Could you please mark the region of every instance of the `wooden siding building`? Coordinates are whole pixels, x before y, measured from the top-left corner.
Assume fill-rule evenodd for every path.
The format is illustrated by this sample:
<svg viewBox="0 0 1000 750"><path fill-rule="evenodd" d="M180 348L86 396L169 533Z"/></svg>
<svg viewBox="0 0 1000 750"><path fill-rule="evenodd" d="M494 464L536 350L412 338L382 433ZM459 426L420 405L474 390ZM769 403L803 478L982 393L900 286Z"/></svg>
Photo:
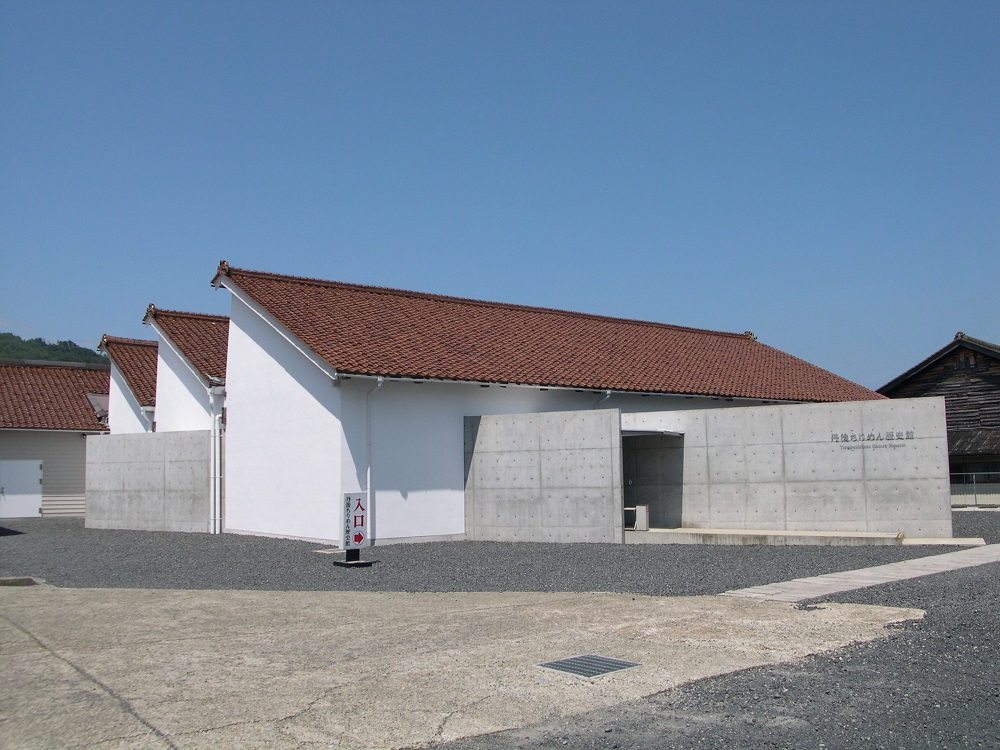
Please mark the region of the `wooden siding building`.
<svg viewBox="0 0 1000 750"><path fill-rule="evenodd" d="M889 398L908 398L928 396L944 396L946 408L953 501L962 505L962 496L972 495L980 505L980 496L992 497L992 502L1000 502L1000 345L974 338L959 332L950 343L878 390Z"/></svg>

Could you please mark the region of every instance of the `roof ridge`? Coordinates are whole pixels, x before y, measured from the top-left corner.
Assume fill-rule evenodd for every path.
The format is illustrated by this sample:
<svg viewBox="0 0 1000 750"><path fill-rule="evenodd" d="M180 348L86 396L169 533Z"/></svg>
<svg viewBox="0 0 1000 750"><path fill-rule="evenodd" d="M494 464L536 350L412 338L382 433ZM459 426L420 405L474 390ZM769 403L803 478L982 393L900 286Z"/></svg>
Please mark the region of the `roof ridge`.
<svg viewBox="0 0 1000 750"><path fill-rule="evenodd" d="M248 275L271 280L288 281L321 287L347 289L370 293L430 300L456 304L554 314L570 317L631 324L726 337L756 339L750 331L740 333L684 326L659 322L612 316L516 303L500 302L394 288L257 271L232 267L222 260L218 274L227 276L233 273Z"/></svg>
<svg viewBox="0 0 1000 750"><path fill-rule="evenodd" d="M955 341L962 341L982 346L996 351L1000 354L1000 345L970 336L962 332L958 332L955 337Z"/></svg>
<svg viewBox="0 0 1000 750"><path fill-rule="evenodd" d="M138 339L114 336L107 334L103 334L100 344L109 343L131 345L137 345L150 346L154 347L158 346L158 342L154 340Z"/></svg>
<svg viewBox="0 0 1000 750"><path fill-rule="evenodd" d="M229 322L229 316L166 309L158 308L152 303L147 306L146 317L155 317L159 315L164 315L176 317L182 317L195 319L210 320L221 322L224 321Z"/></svg>

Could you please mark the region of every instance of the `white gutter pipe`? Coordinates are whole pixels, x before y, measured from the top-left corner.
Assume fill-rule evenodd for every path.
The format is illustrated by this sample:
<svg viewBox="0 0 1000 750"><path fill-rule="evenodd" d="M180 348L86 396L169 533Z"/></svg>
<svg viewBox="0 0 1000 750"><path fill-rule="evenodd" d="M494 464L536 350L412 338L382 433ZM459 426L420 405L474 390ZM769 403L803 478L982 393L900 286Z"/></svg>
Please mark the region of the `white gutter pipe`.
<svg viewBox="0 0 1000 750"><path fill-rule="evenodd" d="M386 382L386 377L379 376L375 385L366 392L365 412L366 430L366 465L365 490L368 500L369 528L368 532L370 540L374 541L374 492L372 488L372 452L371 419L370 399L373 393L383 387Z"/></svg>
<svg viewBox="0 0 1000 750"><path fill-rule="evenodd" d="M224 386L212 386L209 390L211 414L212 418L211 436L210 501L211 507L210 526L209 531L213 534L221 534L222 526L222 410L221 404L217 397L224 397L225 393Z"/></svg>

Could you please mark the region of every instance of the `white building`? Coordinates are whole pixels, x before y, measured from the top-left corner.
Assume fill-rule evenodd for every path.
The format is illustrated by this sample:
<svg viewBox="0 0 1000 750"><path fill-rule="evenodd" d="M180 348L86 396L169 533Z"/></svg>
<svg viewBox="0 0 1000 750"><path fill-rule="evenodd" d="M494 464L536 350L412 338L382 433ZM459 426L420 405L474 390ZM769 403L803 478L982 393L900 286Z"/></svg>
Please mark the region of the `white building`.
<svg viewBox="0 0 1000 750"><path fill-rule="evenodd" d="M367 493L374 500L373 535L380 541L463 539L467 537L466 459L470 444L465 417L614 408L629 413L808 402L881 400L881 395L756 341L752 333L735 334L270 274L231 268L223 261L213 282L232 294L227 372L226 497L224 527L226 531L341 542L344 522L343 498L346 493ZM504 486L517 487L516 470L508 468Z"/></svg>
<svg viewBox="0 0 1000 750"><path fill-rule="evenodd" d="M55 362L0 360L0 512L0 518L43 516L79 516L84 514L85 491L86 437L107 432L103 419L108 413L109 369L108 365Z"/></svg>
<svg viewBox="0 0 1000 750"><path fill-rule="evenodd" d="M155 430L161 432L204 430L216 430L221 420L225 389L227 346L229 326L227 317L168 310L160 310L149 304L143 323L153 328L159 336L156 379L156 415Z"/></svg>
<svg viewBox="0 0 1000 750"><path fill-rule="evenodd" d="M108 426L112 434L127 434L151 432L154 426L158 355L157 342L104 335L98 348L107 355L111 363L111 371L108 413Z"/></svg>

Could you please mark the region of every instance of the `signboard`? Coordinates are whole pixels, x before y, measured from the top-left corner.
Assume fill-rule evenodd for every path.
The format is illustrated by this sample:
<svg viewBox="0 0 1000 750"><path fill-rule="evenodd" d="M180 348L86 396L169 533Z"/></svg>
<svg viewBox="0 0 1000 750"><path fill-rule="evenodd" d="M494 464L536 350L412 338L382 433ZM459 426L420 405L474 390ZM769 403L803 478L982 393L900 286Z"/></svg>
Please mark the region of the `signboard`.
<svg viewBox="0 0 1000 750"><path fill-rule="evenodd" d="M370 509L367 493L347 493L344 497L344 549L359 549L371 546L369 529Z"/></svg>
<svg viewBox="0 0 1000 750"><path fill-rule="evenodd" d="M914 430L901 431L893 429L875 431L869 430L867 433L863 430L839 433L831 432L831 443L839 443L841 450L889 449L905 448L905 441L912 441L916 439L916 434Z"/></svg>

